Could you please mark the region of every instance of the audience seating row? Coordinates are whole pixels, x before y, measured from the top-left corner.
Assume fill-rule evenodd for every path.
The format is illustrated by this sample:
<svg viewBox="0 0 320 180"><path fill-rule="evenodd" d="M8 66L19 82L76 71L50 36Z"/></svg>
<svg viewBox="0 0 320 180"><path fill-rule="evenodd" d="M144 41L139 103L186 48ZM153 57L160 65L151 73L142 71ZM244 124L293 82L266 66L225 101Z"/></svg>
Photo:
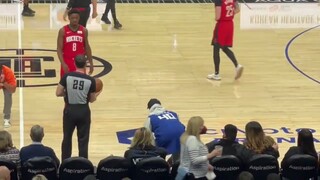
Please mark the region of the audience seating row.
<svg viewBox="0 0 320 180"><path fill-rule="evenodd" d="M161 180L173 179L177 173L179 162L173 165L170 175L169 166L165 160L159 157L153 157L141 160L134 165L128 160L122 157L114 156L109 156L99 162L96 172L95 172L93 164L87 159L80 157L72 157L62 162L60 168L57 168L54 161L49 157L38 157L28 160L21 168L21 179L26 180L30 180L37 174L42 174L46 176L48 180L55 180L59 179L68 180L76 179L78 180L83 179L88 175L96 174L97 179L104 180L120 180L124 178L128 178L136 180L146 179ZM217 176L215 180L235 180L242 171L247 171L251 173L255 179L261 180L265 180L268 174L275 173L279 174L279 165L277 159L270 155L260 154L252 157L248 164L244 165L237 157L230 155L223 156L214 158L210 163L214 167L214 171ZM307 155L293 155L288 161L286 167L282 167L281 177L292 180L307 180L312 179L316 180L318 175L318 165L317 161L314 157ZM4 160L0 160L0 166L3 165L8 167L11 172L11 180L18 180L17 166L10 161ZM193 179L192 175L188 175L188 180L192 180Z"/></svg>
<svg viewBox="0 0 320 180"><path fill-rule="evenodd" d="M27 161L21 168L21 180L31 180L35 175L40 174L44 175L48 180L55 180L59 179L64 180L82 180L87 176L96 174L97 179L104 180L120 180L124 178L136 179L139 180L143 179L164 180L171 179L169 172L170 170L168 163L162 158L158 157L153 157L141 160L135 166L128 160L122 157L110 156L100 161L97 168L96 173L93 165L88 159L80 157L75 157L69 158L62 162L59 168L57 168L54 161L49 157L39 157L33 158ZM7 167L11 172L11 180L18 180L18 175L17 166L9 160L0 159L0 166L3 165Z"/></svg>
<svg viewBox="0 0 320 180"><path fill-rule="evenodd" d="M267 176L272 173L281 174L283 178L291 180L307 180L312 179L316 180L318 175L318 165L317 160L313 156L307 155L295 155L289 158L286 166L282 168L281 172L279 170L279 165L277 159L273 156L264 154L260 154L252 157L246 165L242 164L240 160L236 157L231 155L218 157L213 159L210 163L214 167L214 171L217 176L215 180L235 180L239 175L242 171L248 171L253 175L255 179L260 180L266 180Z"/></svg>

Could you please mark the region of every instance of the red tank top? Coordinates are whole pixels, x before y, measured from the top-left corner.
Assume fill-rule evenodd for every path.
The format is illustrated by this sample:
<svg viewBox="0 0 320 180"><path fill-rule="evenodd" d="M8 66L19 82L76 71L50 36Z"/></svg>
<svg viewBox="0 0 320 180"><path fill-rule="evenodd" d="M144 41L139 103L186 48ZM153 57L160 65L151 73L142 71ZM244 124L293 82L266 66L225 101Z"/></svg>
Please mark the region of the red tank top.
<svg viewBox="0 0 320 180"><path fill-rule="evenodd" d="M228 21L233 20L234 16L235 2L235 0L220 0L221 2L221 15L219 21Z"/></svg>
<svg viewBox="0 0 320 180"><path fill-rule="evenodd" d="M66 25L65 27L64 25L64 30L63 49L63 56L66 57L74 58L76 56L81 54L84 55L85 53L85 34L84 27L80 25L77 31L72 31L69 26L70 25Z"/></svg>

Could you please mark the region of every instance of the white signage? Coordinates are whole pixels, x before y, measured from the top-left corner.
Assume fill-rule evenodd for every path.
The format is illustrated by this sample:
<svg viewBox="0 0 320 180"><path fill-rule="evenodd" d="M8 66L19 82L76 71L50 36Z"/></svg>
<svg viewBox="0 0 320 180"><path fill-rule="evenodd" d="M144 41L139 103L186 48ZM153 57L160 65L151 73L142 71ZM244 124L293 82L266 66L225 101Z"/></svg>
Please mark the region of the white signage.
<svg viewBox="0 0 320 180"><path fill-rule="evenodd" d="M23 7L22 5L20 6L21 10L20 12L17 4L0 4L0 10L1 8L0 15L0 29L3 30L17 30L19 25L19 19L20 17L21 29L23 29L23 19L21 16L21 12Z"/></svg>
<svg viewBox="0 0 320 180"><path fill-rule="evenodd" d="M320 24L320 6L314 3L306 4L308 3L298 4L291 4L276 3L278 4L270 3L265 3L261 4L257 3L252 3L246 4L251 8L249 9L245 4L241 3L240 24L240 29L264 29L287 28L309 28Z"/></svg>

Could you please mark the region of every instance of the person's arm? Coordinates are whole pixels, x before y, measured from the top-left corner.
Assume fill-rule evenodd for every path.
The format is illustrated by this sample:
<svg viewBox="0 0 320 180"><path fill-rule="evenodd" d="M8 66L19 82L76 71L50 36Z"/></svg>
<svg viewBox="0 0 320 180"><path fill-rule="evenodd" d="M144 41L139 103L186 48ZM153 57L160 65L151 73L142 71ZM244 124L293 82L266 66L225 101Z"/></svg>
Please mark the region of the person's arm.
<svg viewBox="0 0 320 180"><path fill-rule="evenodd" d="M234 14L236 14L240 12L240 7L238 1L235 1L235 5Z"/></svg>
<svg viewBox="0 0 320 180"><path fill-rule="evenodd" d="M24 152L25 151L25 147L22 147L19 152L20 161L20 165L23 166L23 165L26 160L26 156Z"/></svg>
<svg viewBox="0 0 320 180"><path fill-rule="evenodd" d="M63 76L58 84L56 91L56 96L58 97L62 97L66 96L66 92L65 90L67 85L66 82L67 76L65 76L67 75Z"/></svg>
<svg viewBox="0 0 320 180"><path fill-rule="evenodd" d="M63 44L64 32L64 28L61 28L59 31L57 39L57 52L58 58L65 73L69 72L68 71L68 67L66 63L64 62L63 55Z"/></svg>
<svg viewBox="0 0 320 180"><path fill-rule="evenodd" d="M144 127L150 130L151 131L152 131L152 127L150 119L150 117L148 117L144 124Z"/></svg>
<svg viewBox="0 0 320 180"><path fill-rule="evenodd" d="M221 14L221 6L216 6L215 9L215 19L217 22L220 18Z"/></svg>
<svg viewBox="0 0 320 180"><path fill-rule="evenodd" d="M15 78L14 73L11 69L7 68L5 69L3 69L5 76L4 81L0 83L0 87L7 89L10 93L12 93L16 92L17 85L16 76Z"/></svg>
<svg viewBox="0 0 320 180"><path fill-rule="evenodd" d="M65 21L67 20L68 12L73 8L75 0L69 0L68 4L63 15L64 22Z"/></svg>
<svg viewBox="0 0 320 180"><path fill-rule="evenodd" d="M14 75L14 73L11 69L7 68L5 69L3 68L4 73L5 75L4 82L0 83L0 86L8 90L9 92L14 93L16 90L16 79Z"/></svg>
<svg viewBox="0 0 320 180"><path fill-rule="evenodd" d="M93 0L91 1L93 9L92 16L93 19L97 17L98 16L97 9L97 0Z"/></svg>
<svg viewBox="0 0 320 180"><path fill-rule="evenodd" d="M10 84L6 82L2 82L4 83L0 83L0 87L1 86L9 91L9 92L14 93L16 90L16 86Z"/></svg>
<svg viewBox="0 0 320 180"><path fill-rule="evenodd" d="M217 145L217 142L213 141L210 142L206 144L206 145L208 149L209 153L210 152L214 150L216 145Z"/></svg>
<svg viewBox="0 0 320 180"><path fill-rule="evenodd" d="M190 158L191 163L194 164L198 164L207 161L207 160L212 158L212 157L216 156L217 151L215 150L208 154L207 155L199 156L200 152L199 142L195 136L189 136L186 142L186 145L188 149L188 153Z"/></svg>
<svg viewBox="0 0 320 180"><path fill-rule="evenodd" d="M287 160L292 156L298 153L299 152L297 152L295 147L290 147L288 151L286 153L284 157L281 162L281 168L283 168L286 164Z"/></svg>
<svg viewBox="0 0 320 180"><path fill-rule="evenodd" d="M216 0L215 3L215 20L218 21L220 19L221 15L221 2L222 4L221 0Z"/></svg>
<svg viewBox="0 0 320 180"><path fill-rule="evenodd" d="M59 83L56 90L56 96L59 97L64 97L65 95L65 90L64 86L63 86Z"/></svg>
<svg viewBox="0 0 320 180"><path fill-rule="evenodd" d="M89 62L90 67L88 75L89 74L90 76L93 72L93 68L92 53L91 49L88 39L88 31L85 27L84 29L85 33L85 49L87 58Z"/></svg>
<svg viewBox="0 0 320 180"><path fill-rule="evenodd" d="M96 100L97 96L95 90L96 92L96 83L95 79L92 78L91 81L90 91L89 89L90 92L89 97L89 102L92 103Z"/></svg>
<svg viewBox="0 0 320 180"><path fill-rule="evenodd" d="M56 155L53 149L51 148L49 148L49 152L51 153L51 156L50 156L55 163L56 163L57 167L59 167L60 163L60 161Z"/></svg>
<svg viewBox="0 0 320 180"><path fill-rule="evenodd" d="M94 93L90 93L89 102L92 103L95 101L96 101L96 94Z"/></svg>

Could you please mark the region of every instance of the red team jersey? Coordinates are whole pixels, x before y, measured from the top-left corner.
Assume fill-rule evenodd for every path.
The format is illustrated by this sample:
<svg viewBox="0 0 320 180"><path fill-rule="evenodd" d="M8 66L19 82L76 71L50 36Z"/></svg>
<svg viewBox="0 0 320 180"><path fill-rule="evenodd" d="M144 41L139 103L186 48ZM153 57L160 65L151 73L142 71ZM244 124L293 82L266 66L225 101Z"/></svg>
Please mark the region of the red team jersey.
<svg viewBox="0 0 320 180"><path fill-rule="evenodd" d="M236 0L216 0L215 2L215 6L220 6L221 8L221 13L220 18L217 22L214 31L212 43L214 45L219 45L222 47L232 47L233 43L233 36L234 26L233 22L235 5L236 4Z"/></svg>
<svg viewBox="0 0 320 180"><path fill-rule="evenodd" d="M76 68L74 58L78 55L85 55L85 34L84 27L80 25L77 31L72 31L69 26L70 25L67 25L63 27L64 29L63 48L63 59L64 61L67 65L69 69L69 72L72 72L76 70ZM61 66L61 68L60 74L62 78L64 74L64 72Z"/></svg>

